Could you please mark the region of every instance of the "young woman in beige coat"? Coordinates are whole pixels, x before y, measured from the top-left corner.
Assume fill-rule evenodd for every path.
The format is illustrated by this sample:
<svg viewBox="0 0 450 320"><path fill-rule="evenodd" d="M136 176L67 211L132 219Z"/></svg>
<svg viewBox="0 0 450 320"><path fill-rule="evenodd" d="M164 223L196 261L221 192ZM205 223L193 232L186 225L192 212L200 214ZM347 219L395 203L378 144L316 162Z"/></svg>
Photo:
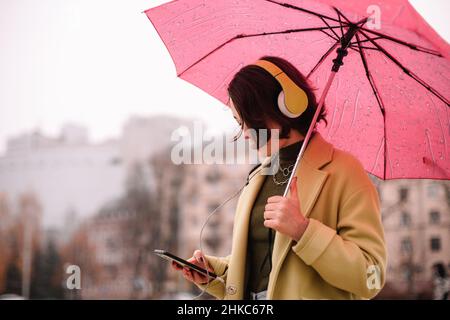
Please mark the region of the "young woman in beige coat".
<svg viewBox="0 0 450 320"><path fill-rule="evenodd" d="M221 277L207 283L207 278L193 271L173 265L174 269L182 271L185 278L219 299L356 299L373 298L384 286L387 257L378 196L376 189L359 161L350 154L334 147L317 132L313 133L293 179L286 197L282 196L286 180L279 177L291 169L316 110L316 99L306 80L292 64L281 58L264 56L260 59L270 62L276 66L307 94L308 106L299 118L286 117L277 105L277 99L282 87L272 74L257 65L249 65L243 68L235 75L228 88L231 111L241 127L246 139L250 139L249 129L280 129L279 150L270 150L270 143L266 144L268 155L279 153L282 172L270 176L261 174L264 166L270 165L270 156L249 174L249 183L243 190L238 201L235 213L231 254L225 257L204 256L198 249L189 261L203 267L205 259L209 269ZM323 111L317 121L326 120ZM261 148L257 139L256 148Z"/></svg>

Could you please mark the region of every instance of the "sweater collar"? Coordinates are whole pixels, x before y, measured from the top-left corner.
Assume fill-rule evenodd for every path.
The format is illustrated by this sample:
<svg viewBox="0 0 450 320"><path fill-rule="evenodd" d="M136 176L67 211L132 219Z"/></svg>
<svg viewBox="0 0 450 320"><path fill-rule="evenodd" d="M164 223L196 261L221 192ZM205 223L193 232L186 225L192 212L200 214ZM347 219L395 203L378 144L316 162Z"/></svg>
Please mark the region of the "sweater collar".
<svg viewBox="0 0 450 320"><path fill-rule="evenodd" d="M333 152L333 145L326 141L319 132L313 132L313 133L309 141L303 156L304 159L311 167L319 169L328 163L332 160ZM262 169L266 166L269 166L271 161L272 157L266 157L261 163L262 165L257 168L252 175L256 174Z"/></svg>

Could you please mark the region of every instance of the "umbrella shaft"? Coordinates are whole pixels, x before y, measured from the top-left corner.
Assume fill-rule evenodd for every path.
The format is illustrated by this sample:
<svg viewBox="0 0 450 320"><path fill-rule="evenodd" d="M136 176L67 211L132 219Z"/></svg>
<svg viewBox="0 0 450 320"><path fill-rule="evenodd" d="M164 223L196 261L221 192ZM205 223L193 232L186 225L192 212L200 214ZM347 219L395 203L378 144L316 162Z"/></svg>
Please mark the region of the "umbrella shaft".
<svg viewBox="0 0 450 320"><path fill-rule="evenodd" d="M293 169L290 176L283 195L286 198L292 179L295 175L300 161L307 146L313 130L314 130L317 119L323 107L325 99L337 72L332 70L328 79L325 87L320 99L313 118L311 122L310 126L305 137L300 151L298 155Z"/></svg>
<svg viewBox="0 0 450 320"><path fill-rule="evenodd" d="M347 47L348 48L350 44L352 39L355 35L359 29L359 26L356 24L352 24L349 28L346 33L342 36L340 40L341 46L337 50L338 55L337 56L333 61L333 65L332 70L336 72L337 72L342 65L343 65L343 60L344 58L348 53Z"/></svg>

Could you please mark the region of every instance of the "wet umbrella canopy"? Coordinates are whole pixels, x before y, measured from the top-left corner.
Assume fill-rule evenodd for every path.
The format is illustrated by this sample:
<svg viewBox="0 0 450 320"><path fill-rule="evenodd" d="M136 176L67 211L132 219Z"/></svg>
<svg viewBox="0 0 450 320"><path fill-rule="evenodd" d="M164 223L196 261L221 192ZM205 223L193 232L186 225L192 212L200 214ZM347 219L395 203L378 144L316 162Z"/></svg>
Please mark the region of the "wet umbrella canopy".
<svg viewBox="0 0 450 320"><path fill-rule="evenodd" d="M331 7L324 2L337 5L340 1L324 0L320 2L297 0L280 2L269 0L210 1L198 0L178 0L145 11L172 56L179 77L195 85L225 104L228 100L227 87L236 72L245 65L253 63L264 55L279 56L289 61L305 74L317 90L318 97L328 89L324 106L327 110L328 126L318 125L318 129L326 139L339 148L351 152L361 161L367 171L383 179L404 178L423 178L448 179L450 175L450 118L449 114L450 78L449 46L429 27L418 34L411 25L421 25L420 16L399 10L398 17L382 20L379 29L370 28L359 1L345 1L345 8ZM382 7L389 1L373 1ZM330 72L333 67L335 79L330 82ZM355 3L355 12L344 9L352 7L351 3ZM407 19L417 19L413 23Z"/></svg>

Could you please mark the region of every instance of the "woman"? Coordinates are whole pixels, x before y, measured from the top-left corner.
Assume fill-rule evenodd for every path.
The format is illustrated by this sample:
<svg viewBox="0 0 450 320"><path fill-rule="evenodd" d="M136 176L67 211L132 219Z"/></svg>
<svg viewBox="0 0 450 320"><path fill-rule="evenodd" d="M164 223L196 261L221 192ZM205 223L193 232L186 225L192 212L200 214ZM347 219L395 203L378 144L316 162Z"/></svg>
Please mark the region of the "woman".
<svg viewBox="0 0 450 320"><path fill-rule="evenodd" d="M386 252L377 191L359 161L350 154L335 148L317 132L313 133L293 179L287 197L281 197L294 163L317 107L313 92L306 80L294 66L285 60L277 57L266 56L259 59L271 62L281 69L290 79L306 93L308 104L306 110L297 118L286 117L276 103L282 87L270 72L256 65L245 66L234 76L228 88L231 111L243 130L246 139L252 139L249 129L280 129L279 150L270 150L270 139L267 144L267 155L278 154L280 169L273 176L261 174L262 167L269 165L266 160L248 174L250 181L242 193L236 207L231 254L226 257L205 256L197 249L189 261L203 267L206 263L209 269L220 275L223 281L216 279L207 284L206 277L192 271L173 265L176 270L182 270L184 277L219 299L357 299L374 297L385 283ZM256 136L256 147L261 150L260 142ZM325 120L323 111L317 120Z"/></svg>

